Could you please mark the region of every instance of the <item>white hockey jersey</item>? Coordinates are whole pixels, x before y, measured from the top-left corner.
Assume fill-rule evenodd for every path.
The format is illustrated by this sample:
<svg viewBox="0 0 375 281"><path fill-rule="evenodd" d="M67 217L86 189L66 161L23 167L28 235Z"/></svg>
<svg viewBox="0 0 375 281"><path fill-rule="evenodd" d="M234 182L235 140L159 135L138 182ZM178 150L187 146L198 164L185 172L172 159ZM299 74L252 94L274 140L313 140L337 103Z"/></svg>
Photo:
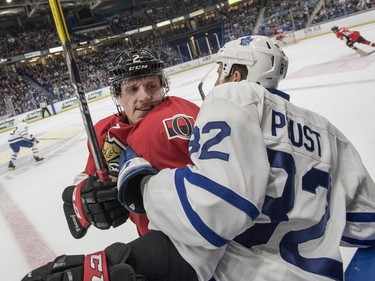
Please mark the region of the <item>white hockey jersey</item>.
<svg viewBox="0 0 375 281"><path fill-rule="evenodd" d="M339 248L340 243L359 247L373 245L375 241L375 186L354 147L341 132L320 115L296 106L256 84L243 81L236 83L228 83L215 87L202 104L189 145L189 149L194 166L178 169L166 169L148 179L143 187L144 204L150 221L149 228L162 231L169 236L185 260L190 263L197 272L200 280L234 281L245 280L290 281L313 280L343 280L343 266Z"/></svg>
<svg viewBox="0 0 375 281"><path fill-rule="evenodd" d="M23 122L19 122L16 126L11 132L8 137L8 142L11 143L15 143L19 141L24 140L33 141L34 137L28 133L28 125L26 122L22 121Z"/></svg>

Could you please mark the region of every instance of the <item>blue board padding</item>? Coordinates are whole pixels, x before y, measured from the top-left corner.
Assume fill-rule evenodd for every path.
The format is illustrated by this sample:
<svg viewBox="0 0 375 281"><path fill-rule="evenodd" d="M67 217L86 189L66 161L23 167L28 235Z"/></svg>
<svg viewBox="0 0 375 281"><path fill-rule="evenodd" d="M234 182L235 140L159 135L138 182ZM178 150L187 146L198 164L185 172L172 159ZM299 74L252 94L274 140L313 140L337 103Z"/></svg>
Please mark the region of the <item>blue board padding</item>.
<svg viewBox="0 0 375 281"><path fill-rule="evenodd" d="M345 281L366 281L375 280L375 246L371 246L373 247L362 249L358 249L355 253L347 268L345 272Z"/></svg>
<svg viewBox="0 0 375 281"><path fill-rule="evenodd" d="M51 104L51 107L53 115L56 115L57 114L56 111L54 104Z"/></svg>

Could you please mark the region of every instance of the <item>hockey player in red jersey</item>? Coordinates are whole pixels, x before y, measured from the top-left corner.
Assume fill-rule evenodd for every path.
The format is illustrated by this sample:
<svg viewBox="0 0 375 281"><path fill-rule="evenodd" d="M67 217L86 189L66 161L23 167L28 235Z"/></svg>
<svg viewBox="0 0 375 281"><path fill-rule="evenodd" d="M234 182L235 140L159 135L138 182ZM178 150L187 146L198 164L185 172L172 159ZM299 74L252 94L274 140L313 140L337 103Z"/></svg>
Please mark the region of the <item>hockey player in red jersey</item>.
<svg viewBox="0 0 375 281"><path fill-rule="evenodd" d="M127 220L128 216L136 225L139 236L148 233L148 216L131 213L116 201L116 179L118 171L119 156L126 146L130 145L141 155L150 161L158 169L177 167L183 166L190 162L189 154L187 149L188 143L199 107L189 101L176 97L165 96L169 89L169 80L163 72L164 62L148 49L125 50L115 60L113 66L109 68L109 77L112 96L118 109L118 114L110 116L98 122L95 126L98 141L103 153L108 169L113 181L102 183L95 177L96 169L91 150L84 172L77 176L75 180L75 185L67 187L63 192L64 210L71 234L76 238L80 238L85 235L89 226L93 225L100 229L106 229L119 226Z"/></svg>
<svg viewBox="0 0 375 281"><path fill-rule="evenodd" d="M360 49L355 46L354 47L354 43L359 43L375 47L375 43L372 42L367 40L361 36L360 32L356 31L352 31L344 27L339 28L338 26L334 26L330 29L335 35L336 33L336 37L342 40L346 40L346 45L354 50L362 57L367 56L367 53Z"/></svg>
<svg viewBox="0 0 375 281"><path fill-rule="evenodd" d="M116 281L176 281L198 281L195 270L181 257L171 241L162 233L148 230L148 216L131 213L117 201L116 179L118 172L119 157L125 147L131 145L135 151L150 161L156 168L182 167L191 162L188 149L188 144L199 108L198 106L184 99L165 96L169 89L169 81L163 72L164 64L155 54L146 49L125 50L115 60L113 66L109 68L109 76L111 93L116 103L119 113L99 121L94 127L110 173L113 178L113 182L100 183L95 175L96 171L93 158L90 152L85 171L76 177L77 185L67 187L63 192L64 210L71 234L78 239L85 235L89 226L93 225L101 230L120 225L126 221L128 217L136 224L141 237L127 244L115 243L104 250L91 255L59 256L54 261L31 272L24 277L24 281L68 280L75 281L91 280ZM146 278L135 273L142 273Z"/></svg>

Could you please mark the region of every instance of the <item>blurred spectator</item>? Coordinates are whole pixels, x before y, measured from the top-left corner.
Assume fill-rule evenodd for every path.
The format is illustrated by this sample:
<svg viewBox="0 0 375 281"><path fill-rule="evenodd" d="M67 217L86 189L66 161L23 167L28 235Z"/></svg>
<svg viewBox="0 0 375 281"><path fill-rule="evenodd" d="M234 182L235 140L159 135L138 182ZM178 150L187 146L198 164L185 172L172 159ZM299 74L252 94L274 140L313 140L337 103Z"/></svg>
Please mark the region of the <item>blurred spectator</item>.
<svg viewBox="0 0 375 281"><path fill-rule="evenodd" d="M101 18L96 27L86 31L79 28L79 23L75 23L71 33L72 42L89 41L95 39L104 39L145 26L180 16L188 15L192 11L207 7L213 7L216 12L209 17L195 17L197 27L203 27L222 22L222 44L239 37L256 33L269 36L273 36L289 30L297 30L305 28L309 20L313 23L324 21L373 8L375 4L375 0L325 0L325 3L312 20L312 14L319 0L294 0L242 1L234 5L224 7L222 0L169 0L137 3L136 8L123 10L114 15ZM61 54L48 56L35 63L30 64L20 63L0 68L0 119L15 115L38 108L41 101L41 96L49 96L53 102L73 98L75 94L64 58ZM163 36L180 38L184 34L191 35L192 29L187 21L181 21L169 29L156 30L134 35L124 38L118 37L117 41L109 41L103 45L95 45L92 49L78 52L76 56L85 93L108 86L107 75L105 70L108 63L112 61L117 52L125 48L142 46L155 50L169 67L190 59L184 56L181 51L163 40ZM37 23L20 26L9 27L5 30L0 30L0 58L12 57L39 50L44 50L61 45L54 27L46 19ZM259 27L258 31L254 30L259 16L259 10L264 7L264 18ZM210 54L204 50L197 55L204 56ZM211 47L213 53L217 48Z"/></svg>

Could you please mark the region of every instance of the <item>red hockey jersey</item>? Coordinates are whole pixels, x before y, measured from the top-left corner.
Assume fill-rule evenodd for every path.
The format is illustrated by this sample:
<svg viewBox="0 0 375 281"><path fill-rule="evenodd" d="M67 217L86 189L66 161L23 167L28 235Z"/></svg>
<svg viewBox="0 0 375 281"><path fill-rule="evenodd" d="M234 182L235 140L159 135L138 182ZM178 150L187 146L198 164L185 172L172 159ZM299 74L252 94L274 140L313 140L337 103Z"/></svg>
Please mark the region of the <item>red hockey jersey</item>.
<svg viewBox="0 0 375 281"><path fill-rule="evenodd" d="M146 159L157 169L183 167L191 162L188 149L188 142L200 107L184 99L177 97L166 97L162 103L147 114L145 118L133 125L129 125L121 122L119 116L111 116L101 120L95 126L95 130L100 147L103 148L103 153L109 170L116 170L116 166L122 150L127 146L131 146L138 155ZM146 215L130 214L129 218L136 224L139 235L145 235L148 231L148 219ZM86 167L84 173L88 175L94 175L96 171L95 163L90 152Z"/></svg>
<svg viewBox="0 0 375 281"><path fill-rule="evenodd" d="M348 29L343 27L341 28L340 28L336 34L337 37L343 40L344 40L344 38L349 42L356 42L360 36L360 33L357 31L351 31Z"/></svg>

